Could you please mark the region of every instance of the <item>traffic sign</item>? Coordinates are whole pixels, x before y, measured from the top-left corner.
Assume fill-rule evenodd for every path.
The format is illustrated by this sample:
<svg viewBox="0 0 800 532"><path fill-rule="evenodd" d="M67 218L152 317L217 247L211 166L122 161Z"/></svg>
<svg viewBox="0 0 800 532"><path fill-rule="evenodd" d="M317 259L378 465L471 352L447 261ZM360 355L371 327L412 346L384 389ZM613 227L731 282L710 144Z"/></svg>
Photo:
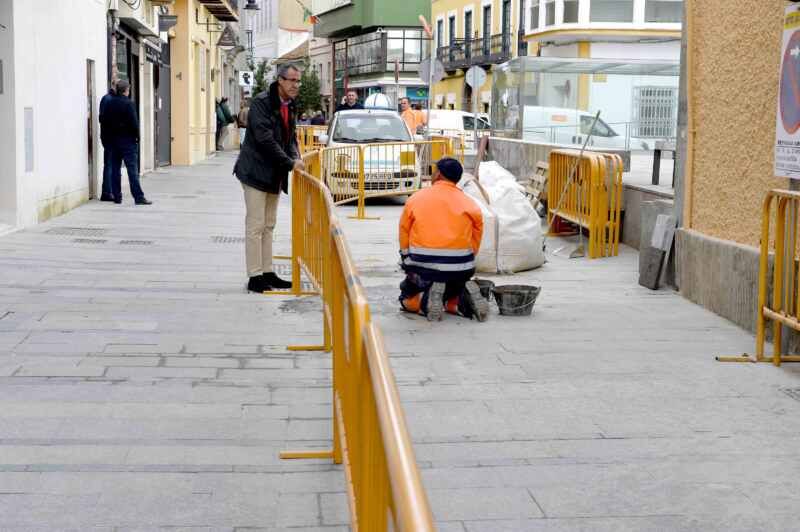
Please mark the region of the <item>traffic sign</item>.
<svg viewBox="0 0 800 532"><path fill-rule="evenodd" d="M445 72L443 63L437 59L434 64L433 76L429 79L431 83L437 83L443 79ZM426 58L419 63L419 77L422 81L428 83L430 71L429 73L430 58Z"/></svg>
<svg viewBox="0 0 800 532"><path fill-rule="evenodd" d="M467 70L465 77L465 81L468 85L474 89L479 89L486 81L487 76L486 72L482 67L478 66L472 66Z"/></svg>
<svg viewBox="0 0 800 532"><path fill-rule="evenodd" d="M795 4L785 7L781 53L782 59L781 64L776 119L776 134L774 148L774 176L779 177L786 177L794 179L800 179L800 8Z"/></svg>
<svg viewBox="0 0 800 532"><path fill-rule="evenodd" d="M239 71L239 86L243 87L252 88L254 80L253 79L253 71Z"/></svg>

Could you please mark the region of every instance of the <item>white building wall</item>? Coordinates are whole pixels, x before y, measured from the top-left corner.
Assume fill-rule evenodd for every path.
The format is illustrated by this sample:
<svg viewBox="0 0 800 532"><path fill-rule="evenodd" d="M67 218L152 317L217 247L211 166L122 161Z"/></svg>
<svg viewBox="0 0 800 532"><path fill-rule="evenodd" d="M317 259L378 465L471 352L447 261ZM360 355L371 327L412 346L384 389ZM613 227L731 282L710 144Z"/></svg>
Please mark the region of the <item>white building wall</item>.
<svg viewBox="0 0 800 532"><path fill-rule="evenodd" d="M13 91L11 120L14 126L9 139L7 128L0 133L0 145L14 144L15 170L13 174L0 173L3 191L16 188L16 204L12 225L29 226L67 211L88 199L91 179L95 190L100 190L102 159L96 115L99 100L106 93L106 4L104 0L73 0L48 3L47 9L42 9L39 3L21 0L5 0L3 6L13 3ZM95 61L94 103L95 131L93 142L95 146L93 175L89 176L87 113L87 58ZM33 166L26 170L26 153L25 108L32 111Z"/></svg>
<svg viewBox="0 0 800 532"><path fill-rule="evenodd" d="M17 139L15 135L16 123L14 119L0 119L0 235L8 228L16 225L17 189ZM0 1L0 24L6 28L0 27L0 60L2 64L0 100L0 117L14 117L15 113L14 100L14 51L13 3L9 1Z"/></svg>

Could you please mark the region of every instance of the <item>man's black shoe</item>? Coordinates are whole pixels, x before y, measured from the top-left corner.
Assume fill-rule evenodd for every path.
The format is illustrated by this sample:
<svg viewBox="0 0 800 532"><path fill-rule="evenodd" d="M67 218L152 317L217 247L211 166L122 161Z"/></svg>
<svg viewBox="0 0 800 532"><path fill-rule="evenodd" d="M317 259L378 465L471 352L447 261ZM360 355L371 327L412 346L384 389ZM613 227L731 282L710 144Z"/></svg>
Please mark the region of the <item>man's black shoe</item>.
<svg viewBox="0 0 800 532"><path fill-rule="evenodd" d="M265 283L276 289L290 289L292 286L292 282L281 279L273 272L268 272L263 274L263 276Z"/></svg>
<svg viewBox="0 0 800 532"><path fill-rule="evenodd" d="M142 198L135 201L136 206L137 205L151 205L153 202L145 198Z"/></svg>
<svg viewBox="0 0 800 532"><path fill-rule="evenodd" d="M120 198L116 198L113 200L115 204L120 204L122 203L122 199Z"/></svg>
<svg viewBox="0 0 800 532"><path fill-rule="evenodd" d="M116 200L111 196L101 196L100 201L107 202L113 202Z"/></svg>
<svg viewBox="0 0 800 532"><path fill-rule="evenodd" d="M257 275L249 278L248 284L247 291L262 293L271 289L271 287L264 279L263 275Z"/></svg>

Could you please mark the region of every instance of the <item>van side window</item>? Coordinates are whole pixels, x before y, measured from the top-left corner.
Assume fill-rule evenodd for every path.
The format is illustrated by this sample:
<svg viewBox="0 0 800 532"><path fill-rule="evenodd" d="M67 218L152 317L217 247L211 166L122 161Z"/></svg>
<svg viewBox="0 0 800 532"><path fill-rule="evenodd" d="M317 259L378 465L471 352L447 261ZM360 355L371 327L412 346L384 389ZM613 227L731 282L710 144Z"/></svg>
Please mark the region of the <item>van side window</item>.
<svg viewBox="0 0 800 532"><path fill-rule="evenodd" d="M593 136L600 137L613 137L618 135L601 119L598 119L593 132ZM582 115L580 118L580 129L582 134L589 134L592 123L594 120L594 116Z"/></svg>
<svg viewBox="0 0 800 532"><path fill-rule="evenodd" d="M464 130L468 131L472 131L475 127L474 120L474 116L463 116L463 124ZM479 117L477 126L478 130L487 130L491 129L489 125L483 118Z"/></svg>

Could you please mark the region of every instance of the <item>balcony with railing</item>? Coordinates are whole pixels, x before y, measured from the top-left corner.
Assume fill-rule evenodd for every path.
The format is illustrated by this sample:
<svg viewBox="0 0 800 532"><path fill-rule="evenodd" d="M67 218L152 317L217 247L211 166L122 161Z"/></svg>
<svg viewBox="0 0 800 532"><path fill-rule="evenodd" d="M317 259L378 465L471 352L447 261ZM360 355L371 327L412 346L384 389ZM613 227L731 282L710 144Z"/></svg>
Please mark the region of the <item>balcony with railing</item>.
<svg viewBox="0 0 800 532"><path fill-rule="evenodd" d="M450 71L469 68L474 65L485 66L502 63L512 58L512 35L508 33L477 37L470 39L455 39L447 46L437 48L437 58L444 64L445 70Z"/></svg>
<svg viewBox="0 0 800 532"><path fill-rule="evenodd" d="M201 5L205 6L207 10L221 22L235 22L239 20L238 0L197 0Z"/></svg>

